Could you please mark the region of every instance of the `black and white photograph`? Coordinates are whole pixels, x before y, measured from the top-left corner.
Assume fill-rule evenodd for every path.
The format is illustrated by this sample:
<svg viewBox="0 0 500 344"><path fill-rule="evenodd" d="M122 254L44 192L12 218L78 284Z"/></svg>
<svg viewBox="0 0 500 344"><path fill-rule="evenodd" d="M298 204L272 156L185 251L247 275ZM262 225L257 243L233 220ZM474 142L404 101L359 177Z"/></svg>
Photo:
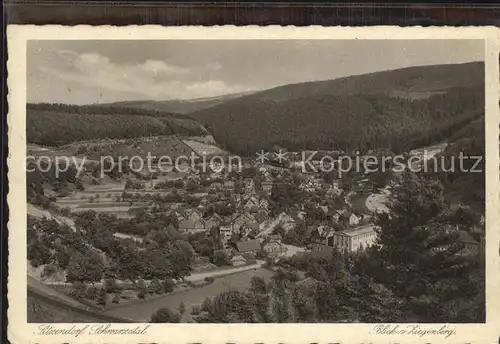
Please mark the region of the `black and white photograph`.
<svg viewBox="0 0 500 344"><path fill-rule="evenodd" d="M343 344L349 338L397 341L491 339L497 303L492 297L498 285L498 224L498 91L498 42L492 43L493 31L462 30L463 38L449 30L410 30L418 39L384 31L375 34L328 28L306 31L242 29L230 39L224 28L214 29L212 37L176 29L146 37L140 29L75 28L81 39L64 30L21 31L8 56L22 56L9 64L9 208L12 214L9 223L9 289L10 321L18 338L50 342L60 338L70 342L120 340L159 341L168 329L173 342L205 341L196 334L212 330L213 339L229 342L239 335L256 341L273 328L268 340L296 339L338 333ZM224 327L200 325L232 324Z"/></svg>
<svg viewBox="0 0 500 344"><path fill-rule="evenodd" d="M27 170L27 285L29 322L256 323L480 323L485 321L485 106L484 43L480 40L285 40L155 41L46 40L27 43L27 102L26 106Z"/></svg>

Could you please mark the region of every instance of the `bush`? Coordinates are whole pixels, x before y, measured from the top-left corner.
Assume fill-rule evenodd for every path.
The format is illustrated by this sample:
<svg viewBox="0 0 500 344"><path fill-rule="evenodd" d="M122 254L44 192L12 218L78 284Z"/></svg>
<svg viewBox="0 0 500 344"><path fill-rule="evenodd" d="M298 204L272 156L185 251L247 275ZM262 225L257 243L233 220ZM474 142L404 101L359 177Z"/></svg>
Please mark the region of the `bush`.
<svg viewBox="0 0 500 344"><path fill-rule="evenodd" d="M186 307L183 301L181 301L178 307L178 311L182 316L185 313L186 309Z"/></svg>
<svg viewBox="0 0 500 344"><path fill-rule="evenodd" d="M175 284L172 279L166 279L163 283L163 288L165 293L169 293L173 291L174 289Z"/></svg>
<svg viewBox="0 0 500 344"><path fill-rule="evenodd" d="M112 278L109 278L105 280L105 287L108 293L115 293L120 292L123 290L122 286L118 284L116 280Z"/></svg>
<svg viewBox="0 0 500 344"><path fill-rule="evenodd" d="M99 290L97 287L93 286L92 286L87 289L86 296L89 300L96 300L99 295Z"/></svg>
<svg viewBox="0 0 500 344"><path fill-rule="evenodd" d="M44 266L43 270L42 275L43 278L47 278L53 276L58 270L57 266L53 264L49 264L45 266Z"/></svg>
<svg viewBox="0 0 500 344"><path fill-rule="evenodd" d="M42 265L41 261L38 259L31 259L30 262L32 266L36 268L40 266L41 265Z"/></svg>
<svg viewBox="0 0 500 344"><path fill-rule="evenodd" d="M107 293L105 288L104 287L100 289L99 292L97 303L99 305L105 307L107 303Z"/></svg>
<svg viewBox="0 0 500 344"><path fill-rule="evenodd" d="M212 300L209 298L205 298L201 306L201 310L207 312L211 310L212 306Z"/></svg>
<svg viewBox="0 0 500 344"><path fill-rule="evenodd" d="M192 309L191 314L194 315L199 315L201 312L201 307L197 305L193 306Z"/></svg>
<svg viewBox="0 0 500 344"><path fill-rule="evenodd" d="M138 293L138 298L141 299L145 299L146 293L144 290L140 290Z"/></svg>
<svg viewBox="0 0 500 344"><path fill-rule="evenodd" d="M73 298L80 300L85 298L86 294L86 285L81 282L75 282L72 284L72 288L70 294Z"/></svg>
<svg viewBox="0 0 500 344"><path fill-rule="evenodd" d="M154 293L158 294L162 294L164 291L163 287L158 279L153 279L150 284L148 289L149 293L153 294Z"/></svg>
<svg viewBox="0 0 500 344"><path fill-rule="evenodd" d="M121 294L117 293L118 294L115 294L113 298L112 303L116 303L116 304L120 303L121 298Z"/></svg>
<svg viewBox="0 0 500 344"><path fill-rule="evenodd" d="M174 312L167 308L160 308L155 312L151 318L151 322L154 323L179 323L181 318L181 317L180 313Z"/></svg>

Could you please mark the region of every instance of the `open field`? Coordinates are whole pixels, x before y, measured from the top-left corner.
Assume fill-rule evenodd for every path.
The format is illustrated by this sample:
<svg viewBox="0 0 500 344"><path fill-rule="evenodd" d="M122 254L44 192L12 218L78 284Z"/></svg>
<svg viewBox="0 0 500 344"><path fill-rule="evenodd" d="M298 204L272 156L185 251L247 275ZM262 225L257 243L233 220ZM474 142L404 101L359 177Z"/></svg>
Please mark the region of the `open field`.
<svg viewBox="0 0 500 344"><path fill-rule="evenodd" d="M131 207L109 207L97 208L93 208L87 207L89 208L75 208L71 211L73 212L77 212L94 211L98 213L108 213L113 214L124 213L128 213Z"/></svg>
<svg viewBox="0 0 500 344"><path fill-rule="evenodd" d="M67 208L73 213L87 211L91 210L100 213L104 212L116 215L123 218L125 214L125 218L129 218L134 217L128 214L129 209L147 206L147 202L135 202L131 206L128 201L118 202L111 198L98 198L93 202L89 202L88 197L78 196L74 198L72 197L61 198L56 200L55 204L60 207Z"/></svg>
<svg viewBox="0 0 500 344"><path fill-rule="evenodd" d="M193 306L199 305L208 297L213 297L223 292L234 290L243 291L251 287L251 277L261 277L268 281L274 273L262 268L260 269L250 270L218 278L212 283L208 285L179 292L175 292L171 294L154 298L137 303L114 307L105 312L106 315L119 316L130 318L136 321L148 322L155 311L160 308L166 307L176 311L181 301L186 305L186 311L183 317L183 321L188 321L192 318L190 314Z"/></svg>
<svg viewBox="0 0 500 344"><path fill-rule="evenodd" d="M86 209L112 209L121 210L124 208L130 208L130 206L125 202L108 202L102 203L98 202L100 203L86 203L78 205L77 208ZM136 206L140 206L145 205L145 203L137 203Z"/></svg>

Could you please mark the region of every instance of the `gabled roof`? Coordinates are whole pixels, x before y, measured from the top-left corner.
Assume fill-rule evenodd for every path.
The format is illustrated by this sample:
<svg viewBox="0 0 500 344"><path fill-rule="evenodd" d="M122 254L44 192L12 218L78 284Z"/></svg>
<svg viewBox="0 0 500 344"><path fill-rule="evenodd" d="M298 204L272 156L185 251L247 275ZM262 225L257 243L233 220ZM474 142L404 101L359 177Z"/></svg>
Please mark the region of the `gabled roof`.
<svg viewBox="0 0 500 344"><path fill-rule="evenodd" d="M187 208L183 210L183 213L186 218L186 216L188 217L196 213L201 216L201 213L195 208Z"/></svg>
<svg viewBox="0 0 500 344"><path fill-rule="evenodd" d="M249 237L251 237L255 238L260 232L255 228L253 228L248 234Z"/></svg>
<svg viewBox="0 0 500 344"><path fill-rule="evenodd" d="M260 213L259 212L255 214L254 217L257 221L258 222L260 223L266 220L269 217L266 214Z"/></svg>
<svg viewBox="0 0 500 344"><path fill-rule="evenodd" d="M241 255L235 255L235 256L231 258L231 262L239 261L243 261L246 262L247 260Z"/></svg>
<svg viewBox="0 0 500 344"><path fill-rule="evenodd" d="M209 219L211 219L209 220L214 219L220 221L224 220L223 219L218 213L213 213L212 216L211 215Z"/></svg>
<svg viewBox="0 0 500 344"><path fill-rule="evenodd" d="M246 212L241 212L243 213L235 214L234 218L233 216L233 221L234 221L242 216L247 218L248 219L253 222L256 222L255 216L251 214Z"/></svg>
<svg viewBox="0 0 500 344"><path fill-rule="evenodd" d="M352 237L364 234L372 233L376 233L373 225L369 224L367 225L366 225L338 232L339 234L347 236Z"/></svg>
<svg viewBox="0 0 500 344"><path fill-rule="evenodd" d="M347 211L345 212L341 214L340 213L340 218L347 219L348 219L353 215L355 214L351 213L353 212Z"/></svg>
<svg viewBox="0 0 500 344"><path fill-rule="evenodd" d="M238 251L243 253L246 252L259 250L261 249L261 245L259 240L249 240L247 241L241 241L237 243L237 247Z"/></svg>

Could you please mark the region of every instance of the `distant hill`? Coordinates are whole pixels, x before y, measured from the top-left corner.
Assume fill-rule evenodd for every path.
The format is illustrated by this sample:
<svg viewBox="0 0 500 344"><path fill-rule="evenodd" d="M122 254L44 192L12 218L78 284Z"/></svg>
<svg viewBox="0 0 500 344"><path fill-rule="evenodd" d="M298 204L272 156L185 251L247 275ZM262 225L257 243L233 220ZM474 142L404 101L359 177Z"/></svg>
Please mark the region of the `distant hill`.
<svg viewBox="0 0 500 344"><path fill-rule="evenodd" d="M208 130L223 149L241 154L252 154L256 151L277 145L292 149L358 149L384 147L397 152L431 144L445 140L459 130L465 131L468 124L484 116L484 64L480 62L461 64L414 67L330 80L287 85L264 91L190 100L138 101L82 106L58 104L27 104L27 142L51 146L59 146L79 141L99 139L123 139L163 135L176 135L180 137L206 136Z"/></svg>
<svg viewBox="0 0 500 344"><path fill-rule="evenodd" d="M384 71L367 74L350 76L331 80L300 83L287 85L256 93L244 98L254 100L279 102L314 96L325 96L335 95L340 96L366 94L380 94L390 96L404 96L407 92L416 96L429 95L457 87L480 87L484 85L484 62L473 62L472 63L424 66L412 67L388 71Z"/></svg>
<svg viewBox="0 0 500 344"><path fill-rule="evenodd" d="M247 154L276 145L292 149L300 148L321 149L338 148L342 149L384 147L399 151L434 143L445 139L455 131L484 115L484 64L480 62L463 64L414 67L331 80L288 85L238 98L188 115L202 122L212 133L217 142L225 148L240 153Z"/></svg>
<svg viewBox="0 0 500 344"><path fill-rule="evenodd" d="M155 101L151 100L127 101L110 103L104 105L116 107L141 109L158 111L179 114L186 114L197 111L217 105L233 99L236 99L250 94L254 92L247 92L243 93L239 93L213 97L208 97L185 100L177 100Z"/></svg>
<svg viewBox="0 0 500 344"><path fill-rule="evenodd" d="M201 136L206 135L206 130L196 121L184 116L151 110L128 108L122 108L115 106L82 106L59 104L27 104L27 137L28 143L32 143L50 146L58 146L78 141L109 138L118 139L158 135Z"/></svg>

